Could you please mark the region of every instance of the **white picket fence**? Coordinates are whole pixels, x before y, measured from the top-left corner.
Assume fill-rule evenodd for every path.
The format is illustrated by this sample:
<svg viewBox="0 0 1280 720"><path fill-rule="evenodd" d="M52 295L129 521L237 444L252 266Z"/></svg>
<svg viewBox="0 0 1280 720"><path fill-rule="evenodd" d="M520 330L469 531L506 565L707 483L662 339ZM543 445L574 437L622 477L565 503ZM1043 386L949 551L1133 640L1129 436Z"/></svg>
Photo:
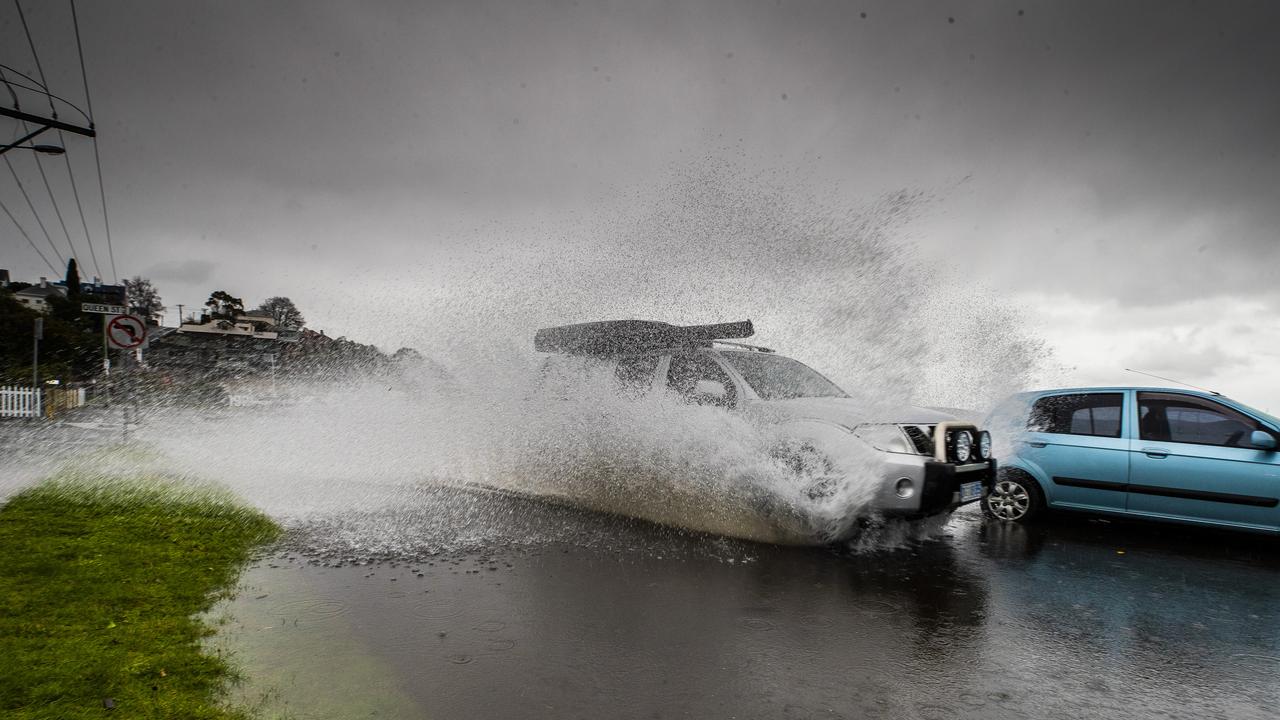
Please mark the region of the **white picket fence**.
<svg viewBox="0 0 1280 720"><path fill-rule="evenodd" d="M45 397L41 398L39 393L28 387L9 386L0 388L0 417L40 417L46 414L51 418L67 410L84 406L86 401L86 392L84 388L53 388L46 390Z"/></svg>
<svg viewBox="0 0 1280 720"><path fill-rule="evenodd" d="M39 394L35 389L13 386L0 387L0 417L40 417L42 409Z"/></svg>

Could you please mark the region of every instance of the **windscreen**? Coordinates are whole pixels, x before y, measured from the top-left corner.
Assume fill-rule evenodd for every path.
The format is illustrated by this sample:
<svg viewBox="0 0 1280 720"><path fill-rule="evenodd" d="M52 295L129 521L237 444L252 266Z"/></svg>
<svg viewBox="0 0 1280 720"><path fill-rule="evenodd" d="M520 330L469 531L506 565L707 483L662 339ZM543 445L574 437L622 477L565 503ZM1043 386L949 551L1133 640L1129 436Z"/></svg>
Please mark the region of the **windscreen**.
<svg viewBox="0 0 1280 720"><path fill-rule="evenodd" d="M723 352L721 357L741 374L749 386L764 400L776 400L806 397L848 397L840 388L817 372L797 361L776 355L751 352Z"/></svg>

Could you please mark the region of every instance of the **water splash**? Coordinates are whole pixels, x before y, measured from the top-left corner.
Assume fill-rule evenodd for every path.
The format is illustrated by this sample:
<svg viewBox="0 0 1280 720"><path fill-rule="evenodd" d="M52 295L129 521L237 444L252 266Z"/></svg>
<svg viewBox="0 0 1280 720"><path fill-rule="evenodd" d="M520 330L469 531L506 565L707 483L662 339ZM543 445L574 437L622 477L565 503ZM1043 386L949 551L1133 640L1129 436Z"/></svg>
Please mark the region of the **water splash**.
<svg viewBox="0 0 1280 720"><path fill-rule="evenodd" d="M427 288L403 281L372 284L382 291L349 300L366 317L389 317L383 308L427 307L421 321L407 328L400 312L393 322L446 373L404 367L398 375L301 387L282 380L285 394L310 400L277 408L154 411L137 436L170 472L215 479L287 523L339 526L351 547L483 542L486 537L510 538L502 504L487 496L440 490L478 485L695 530L769 542L814 543L844 536L866 509L876 474L876 457L851 438L833 459L834 492L814 498L806 490L813 479L776 452L787 439L732 412L681 405L666 397L621 398L604 375L583 377L575 394L537 394L541 361L531 350L531 335L538 326L631 316L686 324L753 318L760 333L756 339L824 371L873 410L901 402L978 408L1024 384L1043 359L1043 348L1023 330L1016 311L998 304L966 277L929 268L903 236L912 216L933 199L918 193L896 193L854 208L777 174L749 174L729 163L709 162L650 194L619 197L590 217L544 231L475 242L443 285Z"/></svg>

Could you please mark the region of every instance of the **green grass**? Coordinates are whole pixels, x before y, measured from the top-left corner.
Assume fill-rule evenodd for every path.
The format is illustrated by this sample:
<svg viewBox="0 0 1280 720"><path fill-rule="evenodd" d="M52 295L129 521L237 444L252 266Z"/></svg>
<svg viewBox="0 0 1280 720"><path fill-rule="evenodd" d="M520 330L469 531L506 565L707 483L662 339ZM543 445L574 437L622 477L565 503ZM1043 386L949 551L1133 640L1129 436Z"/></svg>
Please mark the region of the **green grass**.
<svg viewBox="0 0 1280 720"><path fill-rule="evenodd" d="M21 492L0 509L0 716L16 720L36 718L243 718L243 712L219 704L233 671L223 658L203 653L200 640L213 631L196 616L229 591L255 545L271 540L280 531L266 516L238 505L229 495L160 478L108 481L66 477Z"/></svg>

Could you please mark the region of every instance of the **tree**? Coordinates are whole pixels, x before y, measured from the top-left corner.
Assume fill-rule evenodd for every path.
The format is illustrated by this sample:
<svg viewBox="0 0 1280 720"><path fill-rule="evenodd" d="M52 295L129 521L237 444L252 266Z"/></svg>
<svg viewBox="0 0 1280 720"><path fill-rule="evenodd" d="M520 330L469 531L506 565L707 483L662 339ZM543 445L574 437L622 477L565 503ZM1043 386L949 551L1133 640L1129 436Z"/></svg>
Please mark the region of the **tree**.
<svg viewBox="0 0 1280 720"><path fill-rule="evenodd" d="M234 320L235 316L244 313L243 299L232 296L224 290L219 290L212 293L204 305L209 308L211 316L216 319Z"/></svg>
<svg viewBox="0 0 1280 720"><path fill-rule="evenodd" d="M50 311L43 314L19 303L14 297L10 288L0 288L0 335L5 341L0 343L0 385L11 384L28 385L31 379L33 321L37 318L43 319L43 338L40 344L40 377L50 379L57 378L66 381L91 378L101 365L101 317L80 312L80 304L56 295L49 298Z"/></svg>
<svg viewBox="0 0 1280 720"><path fill-rule="evenodd" d="M68 261L64 281L67 289L68 297L72 299L78 298L81 292L81 286L76 259L71 257Z"/></svg>
<svg viewBox="0 0 1280 720"><path fill-rule="evenodd" d="M277 325L288 328L300 328L305 325L305 319L299 310L289 297L282 296L273 296L264 301L259 307L258 311L272 315Z"/></svg>
<svg viewBox="0 0 1280 720"><path fill-rule="evenodd" d="M125 279L125 285L129 312L143 318L149 323L158 325L166 309L158 292L150 280L140 276L136 276L131 279Z"/></svg>

